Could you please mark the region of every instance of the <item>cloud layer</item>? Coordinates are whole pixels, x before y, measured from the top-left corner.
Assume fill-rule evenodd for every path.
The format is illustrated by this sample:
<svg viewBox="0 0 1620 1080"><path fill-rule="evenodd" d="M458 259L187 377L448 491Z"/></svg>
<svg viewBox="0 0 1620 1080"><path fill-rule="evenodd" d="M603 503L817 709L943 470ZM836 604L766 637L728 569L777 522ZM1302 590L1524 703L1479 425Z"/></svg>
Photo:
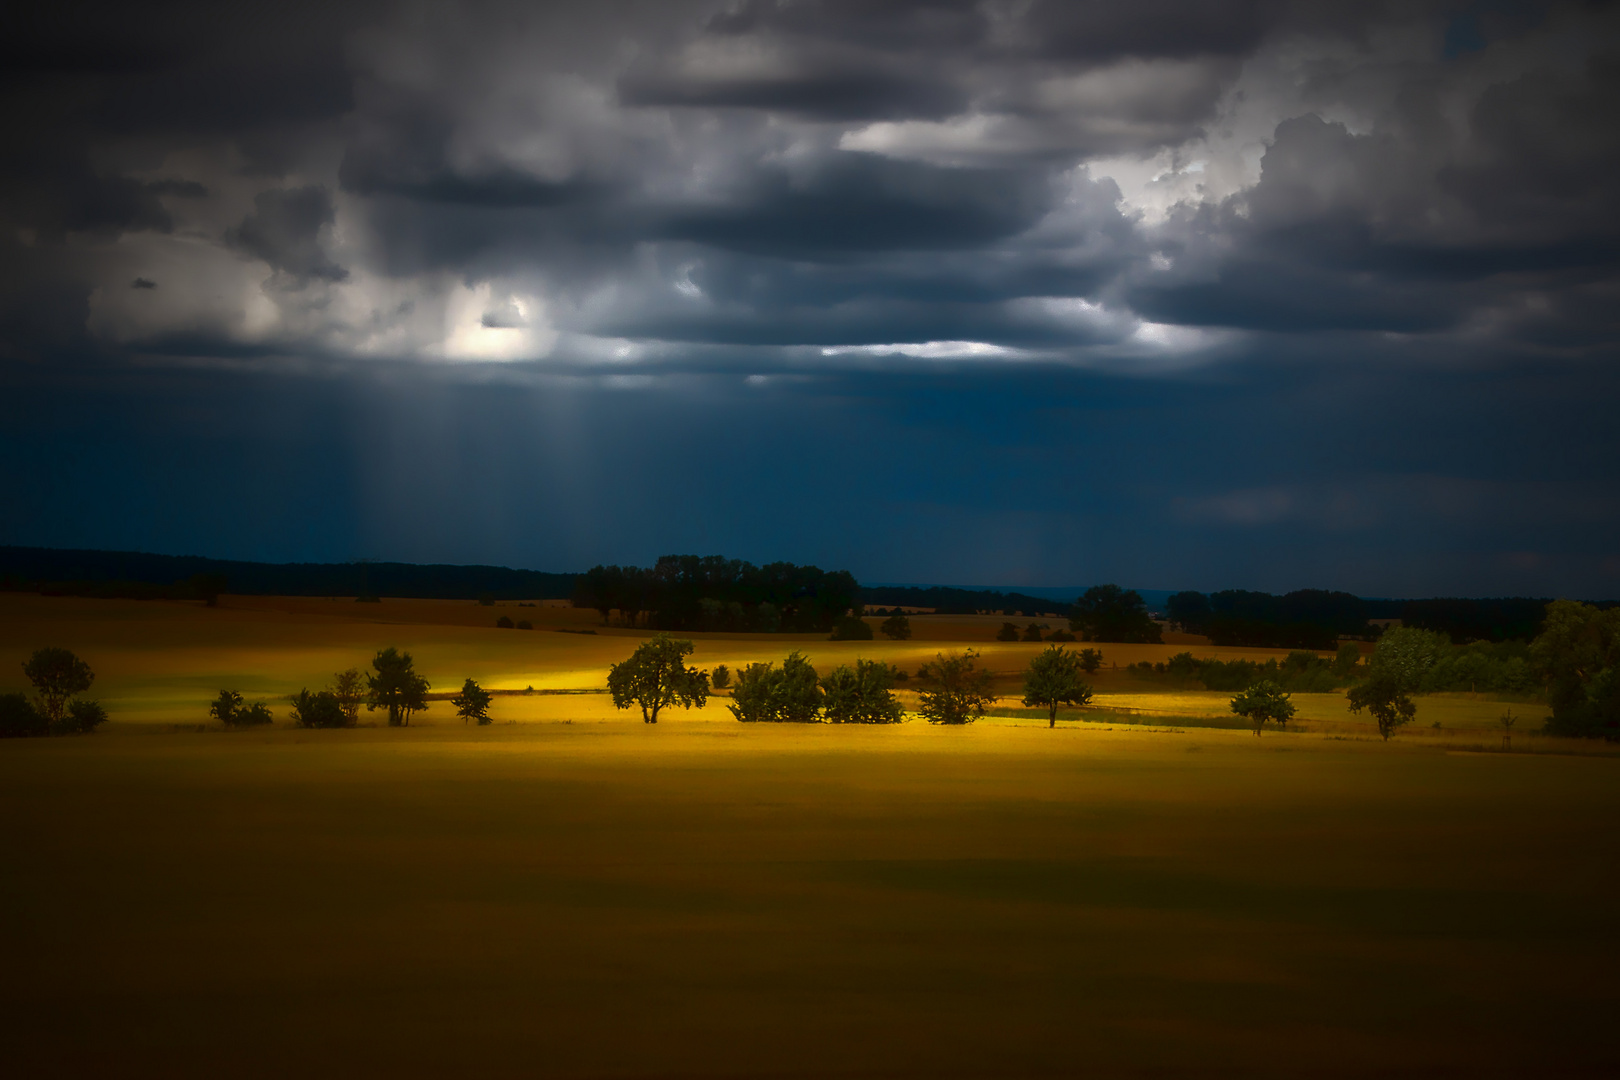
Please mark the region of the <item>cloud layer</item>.
<svg viewBox="0 0 1620 1080"><path fill-rule="evenodd" d="M802 402L886 400L891 413L960 379L1020 401L1045 378L1073 393L1093 379L1140 379L1210 445L1227 438L1229 418L1200 408L1189 388L1279 377L1349 431L1345 402L1403 378L1444 379L1443 401L1488 401L1489 388L1537 369L1577 400L1607 389L1620 335L1620 127L1620 9L1608 4L1396 4L782 0L528 4L59 5L29 13L0 49L8 133L0 157L0 365L18 394L97 379L137 409L166 369L288 380L403 380L428 395L495 379L537 394L639 395L678 414L685 400ZM1342 462L1322 484L1227 457L1229 475L1192 482L1193 465L1142 473L1165 531L1261 534L1287 525L1351 550L1343 522L1412 513L1448 536L1438 505L1479 507L1488 487L1543 506L1590 506L1569 519L1619 526L1611 475L1590 463L1565 476L1547 446L1493 474L1430 468L1421 430L1407 459L1361 470ZM999 440L965 405L930 422L990 454ZM1031 562L1025 578L1103 576L1050 552ZM1033 472L1064 489L1056 433ZM16 539L44 536L38 505L6 525ZM1583 589L1610 589L1601 558L1582 556ZM745 553L740 526L710 537L712 548ZM990 506L952 496L954 521ZM799 450L776 447L768 459L791 472ZM1386 417L1361 417L1376 439L1394 434ZM1478 431L1468 436L1481 457L1498 457ZM432 557L461 557L447 538ZM563 556L533 548L529 564Z"/></svg>

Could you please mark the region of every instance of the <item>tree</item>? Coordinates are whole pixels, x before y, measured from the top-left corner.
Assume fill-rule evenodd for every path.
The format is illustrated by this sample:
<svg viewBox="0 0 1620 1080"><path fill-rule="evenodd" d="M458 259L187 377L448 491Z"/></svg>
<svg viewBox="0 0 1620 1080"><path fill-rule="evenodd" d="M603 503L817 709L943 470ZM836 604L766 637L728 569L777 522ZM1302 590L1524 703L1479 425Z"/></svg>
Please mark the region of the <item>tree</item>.
<svg viewBox="0 0 1620 1080"><path fill-rule="evenodd" d="M296 725L305 728L341 728L347 726L346 716L336 695L327 689L312 694L306 687L292 697L291 714Z"/></svg>
<svg viewBox="0 0 1620 1080"><path fill-rule="evenodd" d="M1071 630L1078 632L1084 641L1132 643L1162 643L1162 634L1158 625L1148 613L1145 602L1139 594L1111 584L1090 588L1076 601L1069 621Z"/></svg>
<svg viewBox="0 0 1620 1080"><path fill-rule="evenodd" d="M68 703L65 717L51 729L53 733L68 734L91 734L97 726L107 721L107 714L103 706L97 701L80 698Z"/></svg>
<svg viewBox="0 0 1620 1080"><path fill-rule="evenodd" d="M1395 627L1382 634L1367 667L1367 678L1347 692L1350 710L1356 713L1366 710L1375 718L1381 737L1387 741L1398 727L1415 719L1416 707L1410 696L1422 685L1423 676L1451 649L1449 639L1441 633L1410 627Z"/></svg>
<svg viewBox="0 0 1620 1080"><path fill-rule="evenodd" d="M1019 640L1019 633L1015 624L1010 622L1003 622L1001 629L995 634L995 640L1003 642L1015 642Z"/></svg>
<svg viewBox="0 0 1620 1080"><path fill-rule="evenodd" d="M1204 594L1194 591L1182 591L1169 597L1166 606L1166 613L1171 624L1186 633L1202 634L1213 615L1209 599Z"/></svg>
<svg viewBox="0 0 1620 1080"><path fill-rule="evenodd" d="M464 721L474 720L481 726L492 724L488 712L492 699L491 693L481 688L476 681L469 677L465 680L461 693L450 701L456 712Z"/></svg>
<svg viewBox="0 0 1620 1080"><path fill-rule="evenodd" d="M23 693L0 695L0 738L10 738L43 736L49 733L49 721Z"/></svg>
<svg viewBox="0 0 1620 1080"><path fill-rule="evenodd" d="M209 706L208 714L228 727L234 725L236 715L238 710L242 707L243 699L240 693L226 689L222 689L217 697Z"/></svg>
<svg viewBox="0 0 1620 1080"><path fill-rule="evenodd" d="M1260 735L1266 720L1276 721L1280 726L1285 726L1287 720L1295 714L1295 708L1289 697L1275 681L1261 680L1240 693L1231 700L1230 707L1233 713L1247 718L1253 723L1256 736Z"/></svg>
<svg viewBox="0 0 1620 1080"><path fill-rule="evenodd" d="M1366 708L1373 716L1383 739L1387 741L1397 728L1411 721L1415 716L1416 709L1407 692L1387 674L1373 674L1365 681L1351 688L1347 694L1350 710L1356 714Z"/></svg>
<svg viewBox="0 0 1620 1080"><path fill-rule="evenodd" d="M724 688L730 685L730 672L728 667L722 664L717 666L714 670L711 677L711 683L714 688Z"/></svg>
<svg viewBox="0 0 1620 1080"><path fill-rule="evenodd" d="M813 667L799 652L794 651L785 658L780 669L769 663L750 663L739 672L730 709L740 722L817 722L823 702L822 689Z"/></svg>
<svg viewBox="0 0 1620 1080"><path fill-rule="evenodd" d="M908 617L896 611L882 623L879 628L882 633L891 640L909 640L912 633Z"/></svg>
<svg viewBox="0 0 1620 1080"><path fill-rule="evenodd" d="M1552 734L1620 740L1620 608L1602 609L1582 603L1560 600L1548 604L1542 630L1530 645L1530 660L1537 674L1546 681L1552 712L1545 729Z"/></svg>
<svg viewBox="0 0 1620 1080"><path fill-rule="evenodd" d="M841 665L820 681L823 697L823 708L827 721L833 723L897 723L903 719L903 708L891 690L894 680L894 670L886 663L857 659L853 667Z"/></svg>
<svg viewBox="0 0 1620 1080"><path fill-rule="evenodd" d="M499 628L511 629L516 627L510 616L501 615L496 619L495 626Z"/></svg>
<svg viewBox="0 0 1620 1080"><path fill-rule="evenodd" d="M1054 727L1059 705L1084 705L1090 702L1093 692L1091 687L1082 679L1080 657L1061 646L1050 647L1033 658L1025 672L1025 692L1022 703L1027 707L1045 707L1049 709L1049 728Z"/></svg>
<svg viewBox="0 0 1620 1080"><path fill-rule="evenodd" d="M358 668L352 667L341 672L335 673L332 691L339 702L347 721L346 726L355 726L358 722L359 709L366 699L364 677Z"/></svg>
<svg viewBox="0 0 1620 1080"><path fill-rule="evenodd" d="M872 640L873 634L870 625L863 619L854 615L846 615L838 618L835 622L830 640Z"/></svg>
<svg viewBox="0 0 1620 1080"><path fill-rule="evenodd" d="M1032 622L1027 625L1021 639L1023 642L1042 642L1042 630L1049 628L1044 624L1039 624Z"/></svg>
<svg viewBox="0 0 1620 1080"><path fill-rule="evenodd" d="M411 655L390 647L378 652L372 663L377 674L368 677L367 710L387 709L389 726L408 726L411 715L428 707L426 696L430 686L427 680L416 673ZM337 702L336 695L325 691L330 697Z"/></svg>
<svg viewBox="0 0 1620 1080"><path fill-rule="evenodd" d="M1101 651L1093 648L1086 648L1081 650L1078 657L1080 666L1088 675L1093 674L1100 668L1103 658Z"/></svg>
<svg viewBox="0 0 1620 1080"><path fill-rule="evenodd" d="M990 691L992 678L990 672L978 668L975 661L980 654L970 649L963 653L937 654L936 659L923 665L918 674L927 686L920 693L920 713L931 723L956 724L969 723L984 714L985 708L994 698Z"/></svg>
<svg viewBox="0 0 1620 1080"><path fill-rule="evenodd" d="M37 650L23 666L25 675L34 686L43 704L43 712L49 725L56 726L62 721L65 705L69 697L87 690L94 681L93 673L87 664L68 649L49 647Z"/></svg>
<svg viewBox="0 0 1620 1080"><path fill-rule="evenodd" d="M684 658L692 653L695 646L690 640L676 640L661 632L642 643L628 659L612 666L607 683L616 708L627 709L633 704L640 705L645 723L656 723L659 711L670 705L679 705L685 708L704 707L709 693L709 680L707 672L685 666Z"/></svg>
<svg viewBox="0 0 1620 1080"><path fill-rule="evenodd" d="M1360 662L1360 648L1353 642L1344 642L1338 649L1333 662L1333 674L1341 678L1350 678Z"/></svg>

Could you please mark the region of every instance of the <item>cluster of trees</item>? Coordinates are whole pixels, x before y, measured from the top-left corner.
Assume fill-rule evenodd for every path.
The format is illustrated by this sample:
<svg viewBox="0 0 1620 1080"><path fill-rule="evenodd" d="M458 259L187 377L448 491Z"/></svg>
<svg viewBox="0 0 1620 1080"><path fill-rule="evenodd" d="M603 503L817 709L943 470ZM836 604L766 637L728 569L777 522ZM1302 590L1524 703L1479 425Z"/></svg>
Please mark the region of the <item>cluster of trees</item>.
<svg viewBox="0 0 1620 1080"><path fill-rule="evenodd" d="M746 562L718 557L664 556L651 568L597 566L577 578L573 604L597 610L606 624L615 611L626 626L646 625L665 631L830 632L842 617L859 611L859 587L851 573L781 562L758 567Z"/></svg>
<svg viewBox="0 0 1620 1080"><path fill-rule="evenodd" d="M1076 600L1069 617L1069 628L1084 641L1123 643L1162 643L1162 634L1159 625L1152 617L1142 597L1136 592L1112 584L1092 587Z"/></svg>
<svg viewBox="0 0 1620 1080"><path fill-rule="evenodd" d="M107 719L106 711L97 701L80 697L94 683L94 674L86 662L65 648L47 647L36 650L22 666L25 676L34 688L34 698L22 693L0 695L0 737L27 737L91 733Z"/></svg>
<svg viewBox="0 0 1620 1080"><path fill-rule="evenodd" d="M1060 617L1067 615L1069 604L1020 593L988 590L971 590L949 587L884 586L880 587L863 587L859 598L867 607L879 608L887 606L893 614L901 607L931 609L939 614L972 614L987 613L1013 614L1027 618L1045 615Z"/></svg>
<svg viewBox="0 0 1620 1080"><path fill-rule="evenodd" d="M371 662L373 673L367 674L355 667L336 673L330 686L314 691L304 688L292 696L290 711L293 722L303 728L340 728L356 726L361 708L386 711L389 726L408 726L413 715L428 708L429 681L416 672L412 655L391 647L380 650ZM245 703L240 692L224 688L210 705L208 714L228 727L246 727L272 723L273 716L267 702ZM451 704L462 721L486 725L492 722L489 713L492 695L469 676Z"/></svg>
<svg viewBox="0 0 1620 1080"><path fill-rule="evenodd" d="M1368 602L1347 593L1321 590L1300 590L1280 596L1245 590L1227 590L1207 595L1194 591L1183 591L1170 597L1165 608L1169 623L1185 632L1207 636L1217 645L1323 650L1336 648L1340 636L1371 637Z"/></svg>
<svg viewBox="0 0 1620 1080"><path fill-rule="evenodd" d="M1139 678L1183 684L1198 682L1211 691L1244 690L1263 681L1269 681L1288 691L1321 693L1334 691L1354 681L1360 656L1358 646L1346 642L1331 660L1323 659L1314 652L1295 650L1280 662L1274 658L1263 662L1240 659L1226 661L1196 658L1189 652L1178 653L1166 661L1155 663L1144 661L1129 666L1126 671Z"/></svg>

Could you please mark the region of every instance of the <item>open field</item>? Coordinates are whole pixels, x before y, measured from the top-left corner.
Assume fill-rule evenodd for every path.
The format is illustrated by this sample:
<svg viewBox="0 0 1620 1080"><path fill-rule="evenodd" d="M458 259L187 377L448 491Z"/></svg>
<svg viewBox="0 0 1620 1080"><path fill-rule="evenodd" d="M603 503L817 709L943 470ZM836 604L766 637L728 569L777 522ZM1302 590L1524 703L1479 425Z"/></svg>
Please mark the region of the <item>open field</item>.
<svg viewBox="0 0 1620 1080"><path fill-rule="evenodd" d="M718 704L648 727L597 695L498 697L493 728L463 728L438 704L412 729L196 731L204 701L225 684L267 697L319 682L389 643L410 649L437 687L470 674L505 687L599 685L606 665L630 652L626 635L498 631L380 604L387 616L139 603L0 595L0 676L37 644L66 644L90 660L115 721L95 737L0 741L0 937L7 968L0 1023L9 1075L1040 1076L1077 1075L1614 1075L1620 1052L1610 1034L1620 940L1611 909L1620 881L1620 759L1584 752L1450 752L1428 716L1485 732L1501 702L1421 698L1418 728L1385 745L1311 694L1305 731L1252 736L1240 730L992 718L963 729L741 726ZM700 664L776 657L797 645L822 663L848 654L925 658L940 645L699 638ZM1119 683L1114 705L1190 717L1217 711L1210 696ZM984 648L995 667L1016 670L1037 645Z"/></svg>

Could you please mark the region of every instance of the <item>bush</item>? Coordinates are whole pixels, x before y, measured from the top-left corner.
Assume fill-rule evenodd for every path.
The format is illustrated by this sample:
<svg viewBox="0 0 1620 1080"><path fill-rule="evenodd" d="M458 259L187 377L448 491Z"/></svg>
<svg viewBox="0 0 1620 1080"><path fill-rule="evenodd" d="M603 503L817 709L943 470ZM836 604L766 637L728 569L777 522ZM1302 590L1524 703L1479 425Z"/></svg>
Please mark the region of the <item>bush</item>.
<svg viewBox="0 0 1620 1080"><path fill-rule="evenodd" d="M48 735L49 731L49 719L22 693L0 695L0 738L32 737Z"/></svg>
<svg viewBox="0 0 1620 1080"><path fill-rule="evenodd" d="M847 614L836 621L830 640L873 640L873 633L871 627L864 619Z"/></svg>
<svg viewBox="0 0 1620 1080"><path fill-rule="evenodd" d="M242 727L267 725L273 723L273 716L268 704L261 702L256 702L246 706L238 713L236 725Z"/></svg>
<svg viewBox="0 0 1620 1080"><path fill-rule="evenodd" d="M897 723L903 719L903 708L891 691L895 673L886 663L857 659L853 668L842 664L821 681L826 720L832 723Z"/></svg>
<svg viewBox="0 0 1620 1080"><path fill-rule="evenodd" d="M105 709L96 701L84 699L75 699L68 704L63 718L51 726L51 734L91 734L99 724L106 723L107 717Z"/></svg>
<svg viewBox="0 0 1620 1080"><path fill-rule="evenodd" d="M1020 636L1017 628L1015 624L1010 622L1004 622L995 636L995 640L1003 642L1015 642L1019 640Z"/></svg>
<svg viewBox="0 0 1620 1080"><path fill-rule="evenodd" d="M887 618L879 627L880 631L891 640L907 640L911 638L912 631L907 616L896 611Z"/></svg>
<svg viewBox="0 0 1620 1080"><path fill-rule="evenodd" d="M785 659L780 670L768 663L749 664L739 672L729 708L740 722L817 722L823 699L822 690L813 668L796 650Z"/></svg>
<svg viewBox="0 0 1620 1080"><path fill-rule="evenodd" d="M348 720L341 702L335 693L324 690L313 694L305 688L293 696L291 712L296 725L305 728L340 728L348 726Z"/></svg>
<svg viewBox="0 0 1620 1080"><path fill-rule="evenodd" d="M935 661L925 664L919 674L928 686L920 693L921 706L919 711L931 723L958 724L969 723L985 713L985 707L994 699L990 692L991 674L975 665L978 653L971 649L962 654L938 654Z"/></svg>
<svg viewBox="0 0 1620 1080"><path fill-rule="evenodd" d="M727 666L722 664L717 666L714 670L711 677L711 683L714 688L724 688L730 685L730 672Z"/></svg>
<svg viewBox="0 0 1620 1080"><path fill-rule="evenodd" d="M495 624L497 628L504 628L509 629L514 628L514 623L512 619L506 615L502 615L497 619Z"/></svg>

